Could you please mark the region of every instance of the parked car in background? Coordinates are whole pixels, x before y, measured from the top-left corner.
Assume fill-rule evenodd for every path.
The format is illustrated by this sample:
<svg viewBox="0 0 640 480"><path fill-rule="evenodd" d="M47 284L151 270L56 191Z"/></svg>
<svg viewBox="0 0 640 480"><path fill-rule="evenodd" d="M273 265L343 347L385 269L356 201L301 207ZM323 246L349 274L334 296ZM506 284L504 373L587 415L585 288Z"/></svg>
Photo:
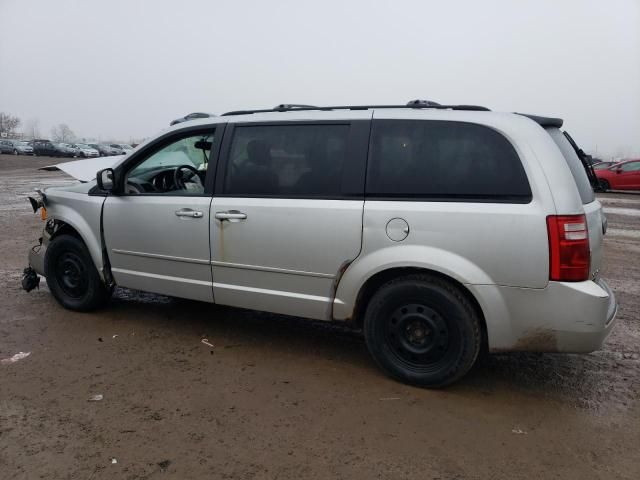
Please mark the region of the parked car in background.
<svg viewBox="0 0 640 480"><path fill-rule="evenodd" d="M77 150L77 156L85 158L96 157L100 157L99 151L93 148L88 145L78 143L71 146Z"/></svg>
<svg viewBox="0 0 640 480"><path fill-rule="evenodd" d="M17 155L33 155L33 149L31 145L27 141L15 140L0 140L0 153L7 153Z"/></svg>
<svg viewBox="0 0 640 480"><path fill-rule="evenodd" d="M595 172L599 180L601 188L605 191L610 190L640 190L640 159L635 159L618 163L606 169L600 169Z"/></svg>
<svg viewBox="0 0 640 480"><path fill-rule="evenodd" d="M78 149L67 143L57 143L56 146L58 150L60 156L67 157L77 157L78 155Z"/></svg>
<svg viewBox="0 0 640 480"><path fill-rule="evenodd" d="M100 156L109 156L114 155L110 146L108 145L97 143L90 143L88 145L98 151Z"/></svg>
<svg viewBox="0 0 640 480"><path fill-rule="evenodd" d="M54 143L49 140L45 139L35 139L30 143L36 156L50 156L54 157L61 156L60 150Z"/></svg>
<svg viewBox="0 0 640 480"><path fill-rule="evenodd" d="M618 163L620 162L618 161L603 161L593 165L593 169L596 170L600 170L609 168Z"/></svg>
<svg viewBox="0 0 640 480"><path fill-rule="evenodd" d="M116 155L124 155L129 153L133 150L131 146L127 144L110 144L109 146L112 148Z"/></svg>

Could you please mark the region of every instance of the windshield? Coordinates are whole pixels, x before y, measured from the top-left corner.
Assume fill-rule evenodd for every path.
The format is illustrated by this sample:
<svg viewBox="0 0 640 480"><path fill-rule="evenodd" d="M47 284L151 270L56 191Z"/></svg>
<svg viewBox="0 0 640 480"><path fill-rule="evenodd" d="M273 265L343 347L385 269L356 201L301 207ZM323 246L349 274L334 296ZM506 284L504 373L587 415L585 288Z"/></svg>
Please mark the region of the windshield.
<svg viewBox="0 0 640 480"><path fill-rule="evenodd" d="M17 143L19 144L17 145L24 146L29 146L29 143L25 141L21 141Z"/></svg>

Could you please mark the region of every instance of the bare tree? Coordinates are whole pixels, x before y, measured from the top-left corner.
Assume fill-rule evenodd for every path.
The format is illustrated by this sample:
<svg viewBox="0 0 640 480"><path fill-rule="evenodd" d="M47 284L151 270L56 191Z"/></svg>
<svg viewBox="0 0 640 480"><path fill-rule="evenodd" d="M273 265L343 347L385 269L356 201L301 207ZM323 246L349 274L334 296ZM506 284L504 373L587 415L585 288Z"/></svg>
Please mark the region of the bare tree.
<svg viewBox="0 0 640 480"><path fill-rule="evenodd" d="M13 133L19 126L21 122L19 118L3 112L0 112L0 135L5 136Z"/></svg>
<svg viewBox="0 0 640 480"><path fill-rule="evenodd" d="M68 125L64 123L54 126L51 130L51 134L54 141L59 142L65 143L73 141L75 139L75 135Z"/></svg>

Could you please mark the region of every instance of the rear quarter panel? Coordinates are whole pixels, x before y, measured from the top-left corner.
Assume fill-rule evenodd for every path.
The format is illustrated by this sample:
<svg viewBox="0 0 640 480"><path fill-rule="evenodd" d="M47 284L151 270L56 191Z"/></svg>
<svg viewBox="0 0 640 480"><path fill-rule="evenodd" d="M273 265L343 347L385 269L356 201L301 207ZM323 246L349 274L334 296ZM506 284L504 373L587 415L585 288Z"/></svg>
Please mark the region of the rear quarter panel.
<svg viewBox="0 0 640 480"><path fill-rule="evenodd" d="M481 124L498 131L510 141L520 157L532 190L532 201L526 204L464 202L390 201L365 200L363 231L363 246L360 256L349 266L338 285L334 307L334 319L351 318L358 293L367 280L380 271L400 266L424 268L447 275L466 285L497 285L530 288L544 288L548 283L549 262L546 217L557 212L545 171L539 159L539 155L560 155L550 162L561 161L566 170L565 181L573 180L558 149L545 131L532 120L518 115L481 112L420 111L376 111L373 118L425 119L461 121ZM386 235L386 223L393 218L403 218L409 225L409 234L404 241L394 242ZM575 198L568 194L569 200L560 200L573 205Z"/></svg>

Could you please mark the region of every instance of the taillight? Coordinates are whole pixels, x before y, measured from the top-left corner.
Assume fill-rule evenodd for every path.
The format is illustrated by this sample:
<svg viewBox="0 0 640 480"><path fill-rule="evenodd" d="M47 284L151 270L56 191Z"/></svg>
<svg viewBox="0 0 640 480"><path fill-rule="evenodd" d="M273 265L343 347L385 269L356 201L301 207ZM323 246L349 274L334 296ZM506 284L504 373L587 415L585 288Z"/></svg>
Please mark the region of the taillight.
<svg viewBox="0 0 640 480"><path fill-rule="evenodd" d="M547 221L549 244L550 266L550 280L559 281L583 281L589 279L590 260L589 239L586 219L585 215L567 215L565 216L548 216Z"/></svg>

